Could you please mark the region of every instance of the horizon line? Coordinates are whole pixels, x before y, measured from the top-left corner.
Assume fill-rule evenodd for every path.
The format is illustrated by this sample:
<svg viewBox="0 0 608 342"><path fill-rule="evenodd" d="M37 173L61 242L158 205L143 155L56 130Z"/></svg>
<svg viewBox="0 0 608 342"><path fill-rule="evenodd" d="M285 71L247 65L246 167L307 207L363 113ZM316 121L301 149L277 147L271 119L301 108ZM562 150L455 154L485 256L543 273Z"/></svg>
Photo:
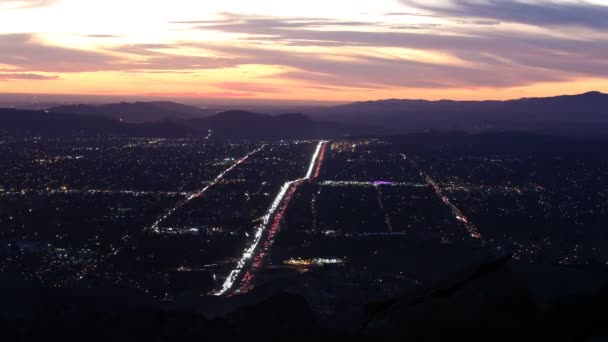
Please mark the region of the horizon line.
<svg viewBox="0 0 608 342"><path fill-rule="evenodd" d="M547 96L528 96L504 99L489 98L485 99L466 100L462 100L447 98L436 99L399 97L370 99L364 100L320 100L286 99L221 97L215 98L209 97L183 96L157 95L146 95L138 94L134 95L120 94L72 94L50 93L36 93L0 92L0 101L5 101L9 100L1 97L16 96L21 96L34 97L38 96L47 97L74 97L109 98L114 98L114 101L123 102L135 101L138 102L152 102L161 100L180 103L180 100L194 101L225 102L240 102L242 105L248 102L252 104L260 105L272 103L282 103L296 105L297 102L301 106L317 104L334 105L396 100L400 100L438 102L444 101L465 102L487 102L489 101L502 102L527 99L542 98L550 98L564 96L575 96L596 93L608 95L608 92L596 90L590 90L581 92L555 94ZM211 103L219 105L222 103ZM69 102L74 101L62 100Z"/></svg>

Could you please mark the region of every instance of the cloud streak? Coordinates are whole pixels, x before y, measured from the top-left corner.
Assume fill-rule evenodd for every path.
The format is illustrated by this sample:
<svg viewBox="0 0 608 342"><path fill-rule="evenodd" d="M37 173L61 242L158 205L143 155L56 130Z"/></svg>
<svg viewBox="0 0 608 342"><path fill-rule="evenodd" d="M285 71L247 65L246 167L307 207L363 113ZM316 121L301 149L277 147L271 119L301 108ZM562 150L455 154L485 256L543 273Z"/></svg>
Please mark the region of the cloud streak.
<svg viewBox="0 0 608 342"><path fill-rule="evenodd" d="M58 80L62 79L58 76L54 75L51 76L38 74L26 73L0 73L0 81L15 80Z"/></svg>
<svg viewBox="0 0 608 342"><path fill-rule="evenodd" d="M0 0L0 8L27 8L42 7L51 5L57 1L55 0Z"/></svg>
<svg viewBox="0 0 608 342"><path fill-rule="evenodd" d="M526 2L510 0L453 0L445 5L436 5L429 1L409 0L402 0L403 4L432 12L436 15L472 18L481 18L510 23L520 23L538 26L579 26L602 30L608 28L608 7L585 2L568 3L542 0L534 2Z"/></svg>
<svg viewBox="0 0 608 342"><path fill-rule="evenodd" d="M27 34L7 34L5 35L0 35L0 64L7 64L26 71L51 72L78 72L97 71L111 69L112 65L120 60L115 57L101 53L48 45L41 42L33 35Z"/></svg>
<svg viewBox="0 0 608 342"><path fill-rule="evenodd" d="M6 64L23 71L67 73L111 71L138 72L155 71L168 71L214 69L229 67L238 65L241 61L230 58L174 54L155 51L157 49L177 49L180 45L157 44L123 45L117 48L103 51L89 51L49 45L42 42L34 35L28 34L9 34L0 36L0 64Z"/></svg>
<svg viewBox="0 0 608 342"><path fill-rule="evenodd" d="M70 34L59 30L55 33L0 34L0 69L0 79L27 86L27 81L59 79L74 88L85 78L72 75L79 73L100 73L108 77L94 76L103 81L125 80L123 89L159 82L156 92L163 92L176 86L182 94L209 93L248 96L259 94L277 94L284 97L312 89L346 93L355 91L421 89L440 93L448 89L485 90L527 86L547 82L561 83L582 80L608 79L608 13L608 7L581 1L477 0L446 0L440 1L398 0L395 8L374 14L327 17L314 17L258 15L223 13L198 21L190 15L167 17L150 18L149 29L158 33L158 40L122 25L105 32L104 24ZM45 6L53 1L0 1L0 6ZM81 47L52 45L51 41L85 42ZM36 11L52 11L58 9L50 7Z"/></svg>
<svg viewBox="0 0 608 342"><path fill-rule="evenodd" d="M232 15L223 22L217 21L203 25L194 24L200 29L243 34L245 44L233 46L202 46L225 55L237 55L253 64L266 64L287 66L298 70L285 73L286 77L340 86L387 87L505 87L526 85L539 82L563 81L579 77L608 77L608 40L588 40L504 31L497 29L488 29L486 22L458 34L439 34L431 32L413 32L408 30L388 29L378 31L355 29L345 30L339 20L332 24L329 29L319 29L318 22L326 25L328 21L313 20L307 21L292 19L236 17ZM380 48L398 48L440 52L456 57L462 61L464 65L453 65L422 60L407 60L396 58L377 58L349 53L345 47L367 48L371 51ZM333 47L345 49L340 55L349 59L335 59L336 56L319 53L305 53L266 47L270 41L275 45L303 47ZM261 48L253 44L261 42Z"/></svg>

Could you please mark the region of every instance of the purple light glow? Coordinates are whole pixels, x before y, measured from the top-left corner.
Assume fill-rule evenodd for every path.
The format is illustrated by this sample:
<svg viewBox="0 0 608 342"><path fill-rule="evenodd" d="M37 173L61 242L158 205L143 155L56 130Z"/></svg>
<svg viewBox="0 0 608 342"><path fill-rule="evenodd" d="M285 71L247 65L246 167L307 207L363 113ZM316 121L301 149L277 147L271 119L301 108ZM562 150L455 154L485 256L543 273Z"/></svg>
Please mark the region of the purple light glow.
<svg viewBox="0 0 608 342"><path fill-rule="evenodd" d="M376 181L372 183L377 186L382 185L392 185L396 184L394 182L384 181Z"/></svg>

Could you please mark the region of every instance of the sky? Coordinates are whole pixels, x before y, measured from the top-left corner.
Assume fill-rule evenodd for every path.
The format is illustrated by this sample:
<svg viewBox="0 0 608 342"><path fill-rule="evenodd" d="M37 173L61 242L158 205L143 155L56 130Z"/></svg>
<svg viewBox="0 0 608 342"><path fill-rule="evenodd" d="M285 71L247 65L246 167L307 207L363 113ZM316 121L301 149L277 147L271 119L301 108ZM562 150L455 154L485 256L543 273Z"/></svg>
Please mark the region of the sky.
<svg viewBox="0 0 608 342"><path fill-rule="evenodd" d="M454 99L467 100L504 99L580 93L593 90L608 92L608 0L367 0L170 0L0 0L0 93L21 93L119 95L183 98L226 98L337 101L354 101L392 98Z"/></svg>

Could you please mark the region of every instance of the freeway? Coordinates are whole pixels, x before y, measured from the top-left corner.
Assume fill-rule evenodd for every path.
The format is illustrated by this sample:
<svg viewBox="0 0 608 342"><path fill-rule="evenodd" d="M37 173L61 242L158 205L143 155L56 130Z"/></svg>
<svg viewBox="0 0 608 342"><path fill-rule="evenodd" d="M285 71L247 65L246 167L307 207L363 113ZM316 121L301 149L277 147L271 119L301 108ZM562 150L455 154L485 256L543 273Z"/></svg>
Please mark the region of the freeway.
<svg viewBox="0 0 608 342"><path fill-rule="evenodd" d="M320 141L317 146L310 162L306 175L302 178L286 182L281 188L268 210L262 218L262 223L257 226L255 235L252 242L244 251L235 268L231 271L221 287L215 294L216 296L229 295L236 291L242 292L248 290L252 287L253 279L253 272L259 268L278 230L286 209L293 195L296 191L298 186L303 182L314 178L318 175L326 147L327 141ZM235 289L238 284L239 288Z"/></svg>

